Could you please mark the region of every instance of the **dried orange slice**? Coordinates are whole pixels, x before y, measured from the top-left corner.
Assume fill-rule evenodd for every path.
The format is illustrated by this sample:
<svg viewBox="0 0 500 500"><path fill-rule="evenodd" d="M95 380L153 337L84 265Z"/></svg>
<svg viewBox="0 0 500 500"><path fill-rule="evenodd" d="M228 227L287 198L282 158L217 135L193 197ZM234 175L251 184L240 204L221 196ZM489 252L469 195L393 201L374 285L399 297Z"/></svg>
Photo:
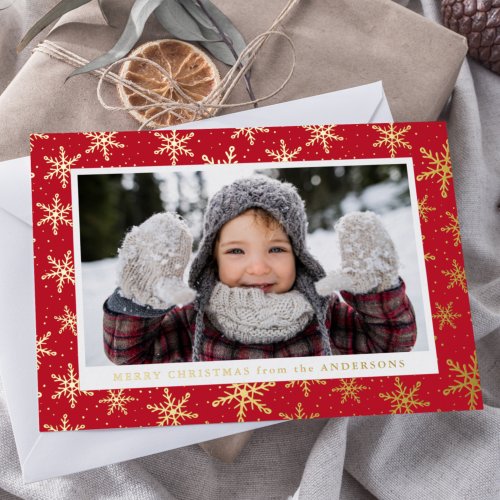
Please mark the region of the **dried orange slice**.
<svg viewBox="0 0 500 500"><path fill-rule="evenodd" d="M166 39L146 43L135 49L129 56L134 57L139 57L153 61L158 64L169 73L185 94L195 101L200 101L212 92L220 80L219 72L210 58L196 47L191 44L176 40ZM157 68L146 61L133 60L124 62L118 75L144 88L166 98L180 102L188 101L174 89L167 77ZM169 112L160 115L148 124L151 128L169 126L191 121L195 118L195 113L185 109L174 109L180 118ZM153 102L121 84L117 84L118 91L123 104L127 106L142 106ZM160 112L162 108L157 106L143 110L137 109L129 109L130 114L140 122L144 123L153 116Z"/></svg>

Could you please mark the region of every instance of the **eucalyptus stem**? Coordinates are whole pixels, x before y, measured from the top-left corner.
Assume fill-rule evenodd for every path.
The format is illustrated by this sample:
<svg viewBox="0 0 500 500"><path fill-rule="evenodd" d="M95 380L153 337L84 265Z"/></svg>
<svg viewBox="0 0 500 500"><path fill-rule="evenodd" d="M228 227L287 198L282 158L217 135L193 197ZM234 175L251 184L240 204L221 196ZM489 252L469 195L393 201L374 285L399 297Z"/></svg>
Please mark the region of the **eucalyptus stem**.
<svg viewBox="0 0 500 500"><path fill-rule="evenodd" d="M236 61L238 59L238 55L235 50L232 41L226 34L222 28L219 25L216 20L212 17L203 4L202 0L195 0L196 5L201 9L211 22L217 30L221 37L223 42L227 45ZM252 101L256 101L256 98L251 85L249 73L247 71L244 75L246 89L249 96ZM257 103L254 103L254 107L257 107ZM241 62L238 66L242 67Z"/></svg>

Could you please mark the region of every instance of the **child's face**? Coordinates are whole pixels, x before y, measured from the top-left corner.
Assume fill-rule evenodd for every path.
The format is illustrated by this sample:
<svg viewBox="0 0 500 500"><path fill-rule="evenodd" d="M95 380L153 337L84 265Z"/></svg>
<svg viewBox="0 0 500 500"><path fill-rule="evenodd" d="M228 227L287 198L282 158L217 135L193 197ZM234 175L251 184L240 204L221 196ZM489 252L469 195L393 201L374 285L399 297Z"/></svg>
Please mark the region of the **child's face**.
<svg viewBox="0 0 500 500"><path fill-rule="evenodd" d="M271 227L263 220L250 211L242 214L228 222L221 228L215 250L215 256L218 264L219 280L230 287L258 287L266 293L281 293L288 292L293 286L296 275L295 259L290 241L287 235L279 225L274 223Z"/></svg>

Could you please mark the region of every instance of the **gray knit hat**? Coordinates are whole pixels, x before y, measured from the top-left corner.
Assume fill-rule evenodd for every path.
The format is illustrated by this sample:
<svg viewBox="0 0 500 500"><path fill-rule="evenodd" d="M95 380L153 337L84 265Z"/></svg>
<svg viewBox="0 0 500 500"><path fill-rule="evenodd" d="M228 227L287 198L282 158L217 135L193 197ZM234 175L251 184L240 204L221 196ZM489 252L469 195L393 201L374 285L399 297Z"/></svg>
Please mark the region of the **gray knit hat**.
<svg viewBox="0 0 500 500"><path fill-rule="evenodd" d="M301 292L311 304L319 323L323 338L324 355L332 355L329 339L329 334L324 323L326 312L327 299L317 293L314 283L326 275L322 266L309 252L306 247L307 219L303 201L292 184L275 180L263 175L255 175L251 177L240 179L222 188L211 198L205 214L202 238L198 251L190 270L189 285L198 292L195 304L197 311L195 336L193 350L193 361L198 361L204 324L203 319L204 312L218 278L216 263L214 257L214 247L217 235L223 225L251 208L260 208L266 211L279 222L290 239L296 259L296 280L293 288Z"/></svg>

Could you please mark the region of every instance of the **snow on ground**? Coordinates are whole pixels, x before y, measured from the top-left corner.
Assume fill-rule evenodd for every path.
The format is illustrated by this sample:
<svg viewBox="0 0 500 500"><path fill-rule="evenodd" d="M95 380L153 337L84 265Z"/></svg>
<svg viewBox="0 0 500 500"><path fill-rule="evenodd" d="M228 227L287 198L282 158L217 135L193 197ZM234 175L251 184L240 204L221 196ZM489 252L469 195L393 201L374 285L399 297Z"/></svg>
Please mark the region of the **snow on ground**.
<svg viewBox="0 0 500 500"><path fill-rule="evenodd" d="M106 259L99 261L82 264L82 271L86 362L87 366L113 365L105 356L102 344L102 305L106 298L112 293L116 286L116 273L117 259ZM414 351L428 350L424 317L424 313L418 268L414 227L410 207L402 207L380 215L384 225L393 239L400 258L401 265L400 273L407 286L407 292L415 309L418 329L417 342ZM318 230L308 236L308 245L312 253L322 264L327 272L340 267L340 258L337 242L337 237L334 231Z"/></svg>

